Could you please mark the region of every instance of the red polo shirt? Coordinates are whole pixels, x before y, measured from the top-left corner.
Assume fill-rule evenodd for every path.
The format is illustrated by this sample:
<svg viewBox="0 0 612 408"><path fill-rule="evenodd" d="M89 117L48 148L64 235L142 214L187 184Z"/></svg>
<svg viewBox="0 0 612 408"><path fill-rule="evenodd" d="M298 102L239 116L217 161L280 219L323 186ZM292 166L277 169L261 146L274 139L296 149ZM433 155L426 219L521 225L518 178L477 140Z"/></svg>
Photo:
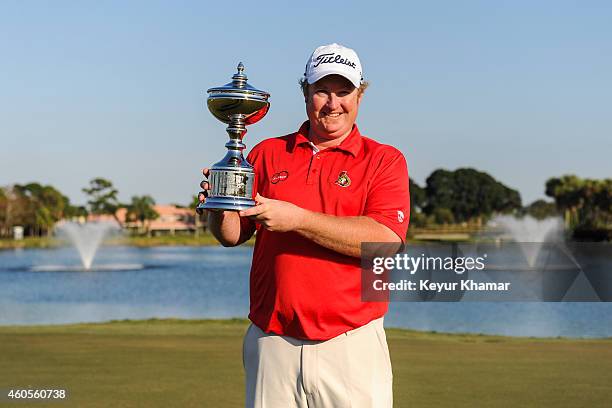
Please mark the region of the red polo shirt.
<svg viewBox="0 0 612 408"><path fill-rule="evenodd" d="M255 167L257 192L264 197L287 201L309 210L337 216L367 216L392 229L404 242L409 222L409 183L406 162L401 152L393 147L381 144L360 134L356 124L350 134L340 145L322 150L314 154L308 138L309 123L305 122L297 133L265 140L253 148L247 159ZM250 278L250 320L265 332L312 340L326 340L363 325L386 314L387 302L362 302L360 259L343 255L323 247L293 232L284 233L267 231L258 224Z"/></svg>

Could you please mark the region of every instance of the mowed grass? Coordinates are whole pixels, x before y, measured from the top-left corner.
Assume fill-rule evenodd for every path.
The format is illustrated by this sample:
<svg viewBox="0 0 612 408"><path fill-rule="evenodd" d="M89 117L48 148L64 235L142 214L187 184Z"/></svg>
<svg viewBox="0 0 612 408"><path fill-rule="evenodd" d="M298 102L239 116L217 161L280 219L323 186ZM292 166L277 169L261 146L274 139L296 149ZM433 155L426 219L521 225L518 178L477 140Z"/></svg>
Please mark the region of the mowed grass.
<svg viewBox="0 0 612 408"><path fill-rule="evenodd" d="M220 407L239 407L243 405L242 338L248 323L242 320L149 320L56 326L0 327L0 388L63 388L69 391L69 399L63 402L15 403L0 402L0 407ZM387 334L393 362L395 407L609 407L612 402L612 340L529 339L488 336L438 334L389 329Z"/></svg>

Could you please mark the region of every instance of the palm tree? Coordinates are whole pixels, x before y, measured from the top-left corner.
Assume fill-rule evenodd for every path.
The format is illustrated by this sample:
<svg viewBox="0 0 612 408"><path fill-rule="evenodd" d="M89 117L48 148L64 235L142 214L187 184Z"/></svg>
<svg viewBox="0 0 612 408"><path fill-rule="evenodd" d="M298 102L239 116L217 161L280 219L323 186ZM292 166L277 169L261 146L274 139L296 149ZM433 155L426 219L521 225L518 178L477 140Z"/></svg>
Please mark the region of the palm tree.
<svg viewBox="0 0 612 408"><path fill-rule="evenodd" d="M112 215L120 226L122 224L117 217L116 213L120 206L117 197L118 191L113 186L112 182L103 178L96 178L91 180L89 188L84 188L81 190L91 198L87 202L90 214L101 214Z"/></svg>

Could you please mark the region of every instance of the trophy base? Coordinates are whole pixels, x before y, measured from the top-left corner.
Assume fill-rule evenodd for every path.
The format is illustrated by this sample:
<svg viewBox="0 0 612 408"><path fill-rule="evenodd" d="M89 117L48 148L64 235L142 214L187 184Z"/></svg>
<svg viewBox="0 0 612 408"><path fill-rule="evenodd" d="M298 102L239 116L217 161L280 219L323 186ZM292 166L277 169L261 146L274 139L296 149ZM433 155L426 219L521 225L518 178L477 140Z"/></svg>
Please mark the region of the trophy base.
<svg viewBox="0 0 612 408"><path fill-rule="evenodd" d="M254 207L256 204L254 200L249 198L229 197L207 197L205 203L197 205L198 209L214 210L237 211L245 210Z"/></svg>

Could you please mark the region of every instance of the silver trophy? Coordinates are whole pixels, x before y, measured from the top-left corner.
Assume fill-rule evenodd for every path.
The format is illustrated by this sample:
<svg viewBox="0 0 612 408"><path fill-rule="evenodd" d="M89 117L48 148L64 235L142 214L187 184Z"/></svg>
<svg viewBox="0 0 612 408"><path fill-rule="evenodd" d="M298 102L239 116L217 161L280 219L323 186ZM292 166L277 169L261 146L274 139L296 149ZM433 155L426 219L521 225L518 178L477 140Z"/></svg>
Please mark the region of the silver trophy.
<svg viewBox="0 0 612 408"><path fill-rule="evenodd" d="M243 151L246 147L242 140L247 131L246 126L257 122L267 114L270 105L268 101L269 93L257 89L248 84L243 64L239 63L237 68L238 72L232 76L232 82L222 86L208 89L207 105L211 113L219 120L228 124L227 130L230 140L224 145L228 150L224 158L210 168L209 183L211 188L208 196L203 204L199 204L197 208L204 209L232 210L237 211L250 208L256 204L253 198L254 170L252 165L247 162L243 155Z"/></svg>

